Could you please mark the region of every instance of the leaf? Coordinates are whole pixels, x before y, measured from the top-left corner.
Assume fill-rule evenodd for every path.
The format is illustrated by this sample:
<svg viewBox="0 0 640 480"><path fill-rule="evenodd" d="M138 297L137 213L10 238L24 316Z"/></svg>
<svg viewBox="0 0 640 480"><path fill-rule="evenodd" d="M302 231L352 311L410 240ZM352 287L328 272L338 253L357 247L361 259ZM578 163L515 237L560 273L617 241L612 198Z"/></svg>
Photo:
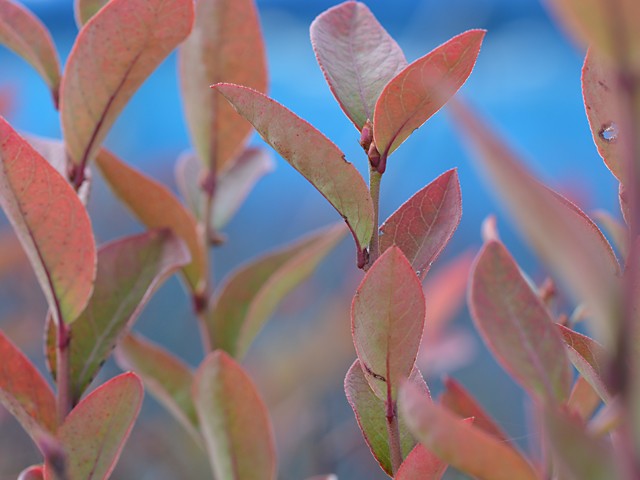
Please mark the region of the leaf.
<svg viewBox="0 0 640 480"><path fill-rule="evenodd" d="M143 397L142 383L134 373L126 373L113 378L96 389L74 408L60 427L57 434L67 453L66 467L69 480L102 480L108 478L113 470L140 410ZM48 464L45 470L45 478L51 478L51 469Z"/></svg>
<svg viewBox="0 0 640 480"><path fill-rule="evenodd" d="M318 63L333 94L343 110L359 131L368 120L372 120L375 105L385 85L397 74L407 66L407 62L401 49L379 23L365 4L358 2L348 1L326 10L313 21L310 28L311 41Z"/></svg>
<svg viewBox="0 0 640 480"><path fill-rule="evenodd" d="M261 92L267 92L267 70L265 50L258 13L254 0L197 0L196 5L196 19L192 33L179 49L179 70L181 89L187 123L197 155L207 170L224 171L242 150L252 130L248 122L234 112L232 107L207 87L213 84L224 82L247 86Z"/></svg>
<svg viewBox="0 0 640 480"><path fill-rule="evenodd" d="M73 400L78 401L115 347L117 341L133 323L158 287L172 274L183 265L189 262L189 255L183 242L168 229L151 231L119 240L101 247L98 254L98 269L94 293L86 309L71 327L72 340L69 351L70 387ZM55 327L49 322L47 350L50 369L56 375Z"/></svg>
<svg viewBox="0 0 640 480"><path fill-rule="evenodd" d="M116 195L147 228L171 228L187 245L191 255L191 262L182 269L189 288L196 294L203 293L208 273L208 259L207 250L199 233L197 223L193 216L165 186L129 166L108 151L102 150L96 159L96 164L105 180Z"/></svg>
<svg viewBox="0 0 640 480"><path fill-rule="evenodd" d="M41 465L35 465L30 467L29 467L21 472L17 480L44 480L44 467Z"/></svg>
<svg viewBox="0 0 640 480"><path fill-rule="evenodd" d="M211 225L218 230L223 228L230 221L260 178L274 170L275 165L269 154L264 149L256 148L248 148L224 171L217 177L212 205ZM190 208L197 218L202 219L204 212L204 204L205 198L200 186L200 182L204 173L200 162L194 154L188 153L181 156L176 167L176 178L178 187Z"/></svg>
<svg viewBox="0 0 640 480"><path fill-rule="evenodd" d="M60 89L60 111L62 128L70 160L74 165L84 167L98 150L112 125L130 98L143 82L179 43L184 40L191 30L194 15L192 0L110 0L80 31L66 64Z"/></svg>
<svg viewBox="0 0 640 480"><path fill-rule="evenodd" d="M380 466L388 475L392 476L392 467L387 428L385 402L377 397L369 385L359 361L357 359L349 369L345 378L344 387L347 399L353 410L364 438L372 454ZM398 418L401 450L405 458L417 443L408 430L402 415ZM428 388L419 370L414 367L408 379L419 388L423 395L430 397Z"/></svg>
<svg viewBox="0 0 640 480"><path fill-rule="evenodd" d="M109 0L74 0L74 9L76 22L80 28L99 11L103 6L107 4Z"/></svg>
<svg viewBox="0 0 640 480"><path fill-rule="evenodd" d="M564 402L568 397L571 384L572 374L562 341L544 305L522 275L517 265L504 246L497 241L489 241L483 248L477 258L471 275L468 301L474 322L483 339L503 368L531 394L548 402Z"/></svg>
<svg viewBox="0 0 640 480"><path fill-rule="evenodd" d="M420 278L423 280L431 266L447 244L459 224L462 212L460 187L457 173L454 169L446 172L415 194L385 221L380 230L380 250L385 251L392 245L397 245L408 259Z"/></svg>
<svg viewBox="0 0 640 480"><path fill-rule="evenodd" d="M208 355L197 371L193 391L194 402L198 413L215 478L239 480L267 480L276 478L276 457L272 427L264 404L255 386L243 368L224 352L219 350Z"/></svg>
<svg viewBox="0 0 640 480"><path fill-rule="evenodd" d="M417 444L404 461L395 476L394 480L440 480L448 466L437 457L430 452L422 444Z"/></svg>
<svg viewBox="0 0 640 480"><path fill-rule="evenodd" d="M549 268L559 277L579 301L585 303L590 311L591 326L605 345L613 344L618 320L615 316L621 301L619 274L619 265L611 247L595 224L575 205L542 185L526 171L523 164L486 123L460 102L451 102L450 110L462 132L477 151L480 168L488 174L493 186L500 195L524 237Z"/></svg>
<svg viewBox="0 0 640 480"><path fill-rule="evenodd" d="M43 431L54 433L57 427L56 404L54 395L50 387L31 362L0 330L0 391L0 402L19 422L32 439L37 443Z"/></svg>
<svg viewBox="0 0 640 480"><path fill-rule="evenodd" d="M400 412L405 415L408 427L416 437L426 448L445 462L479 480L535 480L539 477L528 461L509 445L480 429L457 417L445 408L424 397L421 392L412 385L407 383L402 387L399 405ZM497 459L499 459L499 468L495 468Z"/></svg>
<svg viewBox="0 0 640 480"><path fill-rule="evenodd" d="M592 215L596 221L600 224L608 235L612 242L623 259L627 259L629 253L628 236L626 225L615 218L609 213L603 210L596 210Z"/></svg>
<svg viewBox="0 0 640 480"><path fill-rule="evenodd" d="M63 177L21 137L12 128L5 120L0 118L0 203L15 231L29 259L52 312L56 314L56 321L73 322L84 308L92 292L96 266L95 246L90 220L84 207L75 192Z"/></svg>
<svg viewBox="0 0 640 480"><path fill-rule="evenodd" d="M352 333L357 354L368 382L377 397L384 401L395 400L399 385L409 377L414 365L423 331L425 316L425 302L421 284L408 261L399 248L393 246L384 252L367 272L353 299L351 315L352 321Z"/></svg>
<svg viewBox="0 0 640 480"><path fill-rule="evenodd" d="M574 385L567 404L570 410L577 413L579 417L586 421L593 415L600 405L602 401L599 395L586 379L582 376L578 376Z"/></svg>
<svg viewBox="0 0 640 480"><path fill-rule="evenodd" d="M345 220L353 234L359 254L359 268L364 265L361 251L368 246L375 227L373 223L373 205L368 188L360 174L354 166L345 160L344 155L331 141L309 124L281 105L256 91L236 85L220 84L213 87L227 99L241 115L252 123L260 135L286 160L319 190Z"/></svg>
<svg viewBox="0 0 640 480"><path fill-rule="evenodd" d="M47 84L51 92L56 108L58 103L58 91L60 84L60 68L58 55L50 33L42 22L28 10L20 5L8 0L0 0L0 43L13 51L34 67Z"/></svg>
<svg viewBox="0 0 640 480"><path fill-rule="evenodd" d="M424 123L444 105L464 83L472 71L486 31L480 30L470 30L453 38L409 65L392 79L385 87L376 103L373 122L375 144L382 158L386 158L407 139L410 134Z"/></svg>
<svg viewBox="0 0 640 480"><path fill-rule="evenodd" d="M282 299L297 286L311 275L320 262L337 244L347 232L343 225L339 224L328 227L278 251L253 261L238 269L227 278L212 302L207 322L210 337L214 343L214 348L220 348L236 358L243 358L255 337L269 317L273 314Z"/></svg>

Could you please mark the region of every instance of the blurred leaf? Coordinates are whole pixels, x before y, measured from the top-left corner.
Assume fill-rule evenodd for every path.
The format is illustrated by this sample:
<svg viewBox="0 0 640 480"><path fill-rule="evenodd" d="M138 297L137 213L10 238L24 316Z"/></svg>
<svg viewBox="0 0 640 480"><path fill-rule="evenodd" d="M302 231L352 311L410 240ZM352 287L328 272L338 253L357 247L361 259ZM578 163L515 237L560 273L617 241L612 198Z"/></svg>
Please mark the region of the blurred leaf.
<svg viewBox="0 0 640 480"><path fill-rule="evenodd" d="M121 368L135 371L142 379L147 390L174 415L199 444L202 440L198 428L198 419L191 395L191 390L193 383L193 375L190 369L183 361L161 347L138 335L129 334L120 341L116 353L116 358Z"/></svg>
<svg viewBox="0 0 640 480"><path fill-rule="evenodd" d="M105 383L92 392L72 410L58 430L57 435L64 447L67 454L66 471L69 480L84 480L88 479L103 480L108 479L115 466L140 410L143 397L142 383L134 373L124 373ZM52 478L52 470L48 464L45 470L45 478Z"/></svg>
<svg viewBox="0 0 640 480"><path fill-rule="evenodd" d="M85 307L92 291L96 267L95 245L90 220L84 207L75 192L63 177L21 137L11 127L5 120L0 118L0 203L12 225L30 261L49 304L51 311L56 312L56 321L73 322Z"/></svg>
<svg viewBox="0 0 640 480"><path fill-rule="evenodd" d="M92 17L105 5L110 1L108 0L74 0L74 9L76 21L77 24L80 28Z"/></svg>
<svg viewBox="0 0 640 480"><path fill-rule="evenodd" d="M591 385L584 377L580 375L575 382L570 396L567 405L571 411L575 412L585 421L589 419L599 407L602 401L599 395Z"/></svg>
<svg viewBox="0 0 640 480"><path fill-rule="evenodd" d="M384 252L367 272L356 293L352 305L352 331L355 347L367 381L378 398L384 401L395 401L398 388L402 382L408 378L413 368L418 351L425 321L425 303L421 284L408 261L399 248L393 246Z"/></svg>
<svg viewBox="0 0 640 480"><path fill-rule="evenodd" d="M336 475L330 474L328 475L319 475L307 478L307 480L338 480L338 478Z"/></svg>
<svg viewBox="0 0 640 480"><path fill-rule="evenodd" d="M349 369L345 378L344 387L347 399L353 410L364 438L372 454L380 466L388 475L392 476L392 466L387 427L385 402L377 397L369 385L359 361L357 359ZM416 441L407 429L403 416L399 415L398 421L399 425L400 441L403 458L407 456L416 445ZM430 392L419 370L414 367L408 379L419 388L423 395L430 397Z"/></svg>
<svg viewBox="0 0 640 480"><path fill-rule="evenodd" d="M360 131L367 120L372 120L376 102L386 84L397 74L407 66L407 62L401 49L379 23L364 3L348 1L326 10L313 21L310 28L311 40L316 57L330 89L345 113Z"/></svg>
<svg viewBox="0 0 640 480"><path fill-rule="evenodd" d="M31 362L0 330L0 402L20 423L33 440L37 443L43 431L54 433L57 427L56 404L54 395L50 387Z"/></svg>
<svg viewBox="0 0 640 480"><path fill-rule="evenodd" d="M402 388L399 402L400 412L404 415L409 428L420 442L443 461L479 480L536 480L539 476L529 463L515 450L507 444L482 430L457 417L446 409L425 397L422 392L407 382Z"/></svg>
<svg viewBox="0 0 640 480"><path fill-rule="evenodd" d="M621 182L619 185L618 193L620 209L624 220L627 225L629 225L631 216L630 215L630 208L628 196L624 186Z"/></svg>
<svg viewBox="0 0 640 480"><path fill-rule="evenodd" d="M345 236L346 230L342 224L328 227L276 252L271 253L240 268L230 275L219 289L217 295L211 305L207 323L209 334L216 348L222 349L238 359L243 357L263 325L276 309L282 299L303 281L311 275L320 262L337 244Z"/></svg>
<svg viewBox="0 0 640 480"><path fill-rule="evenodd" d="M451 39L412 63L393 78L384 88L375 106L373 123L375 144L383 159L390 154L407 139L410 134L424 123L444 105L464 83L471 72L476 61L485 32L481 30L470 30Z"/></svg>
<svg viewBox="0 0 640 480"><path fill-rule="evenodd" d="M50 33L42 22L28 10L22 6L9 0L0 0L0 43L15 52L35 68L47 84L51 92L56 108L58 101L58 91L60 84L60 68L58 55Z"/></svg>
<svg viewBox="0 0 640 480"><path fill-rule="evenodd" d="M30 467L29 467L21 472L17 480L44 480L44 465L35 465Z"/></svg>
<svg viewBox="0 0 640 480"><path fill-rule="evenodd" d="M369 190L362 177L355 167L344 159L344 155L338 147L312 126L278 103L254 90L231 84L220 84L213 87L228 100L241 115L249 120L264 139L286 160L319 190L336 209L347 223L353 234L359 253L359 267L364 265L360 251L367 247L374 231L373 218L373 206Z"/></svg>
<svg viewBox="0 0 640 480"><path fill-rule="evenodd" d="M179 49L179 70L182 96L187 123L197 155L207 170L223 171L230 166L235 158L241 151L251 132L251 125L235 113L230 105L221 99L218 93L207 88L213 84L224 82L247 86L261 92L267 92L267 68L264 44L258 14L254 0L197 0L196 5L196 18L193 31Z"/></svg>
<svg viewBox="0 0 640 480"><path fill-rule="evenodd" d="M517 265L505 247L497 241L489 241L478 255L471 275L469 293L469 304L473 320L483 339L503 368L530 393L549 402L564 402L568 397L571 385L572 374L560 335L542 302L523 277Z"/></svg>
<svg viewBox="0 0 640 480"><path fill-rule="evenodd" d="M223 351L218 350L209 354L197 371L193 391L193 396L212 467L216 478L239 480L267 480L276 478L276 455L272 428L266 408L253 383L242 367Z"/></svg>
<svg viewBox="0 0 640 480"><path fill-rule="evenodd" d="M443 462L436 456L430 452L422 444L417 444L404 461L395 476L393 480L440 480L448 466L447 464Z"/></svg>
<svg viewBox="0 0 640 480"><path fill-rule="evenodd" d="M61 122L70 160L74 165L84 167L97 151L113 123L135 91L176 46L189 34L193 21L193 0L111 0L80 30L66 64L60 89L60 108Z"/></svg>
<svg viewBox="0 0 640 480"><path fill-rule="evenodd" d="M525 170L523 164L486 123L460 102L450 102L454 118L473 147L477 149L481 167L497 189L525 238L543 260L564 282L574 295L588 306L593 328L606 345L612 344L618 322L617 314L620 298L619 266L612 249L595 224L575 205L542 185Z"/></svg>
<svg viewBox="0 0 640 480"><path fill-rule="evenodd" d="M212 209L211 225L216 229L222 229L231 219L235 214L260 178L274 169L275 165L270 155L266 150L258 148L248 148L225 170L216 179ZM176 166L176 178L178 187L190 208L197 218L202 219L205 197L200 186L204 172L201 163L193 153L186 153L181 156Z"/></svg>
<svg viewBox="0 0 640 480"><path fill-rule="evenodd" d="M98 269L94 292L86 309L70 327L73 340L70 344L69 362L72 399L77 402L96 375L115 347L117 341L133 323L158 287L179 268L189 262L189 254L183 242L167 229L151 231L112 242L100 248L98 255ZM49 321L47 336L47 356L50 369L55 378L56 369L55 326Z"/></svg>
<svg viewBox="0 0 640 480"><path fill-rule="evenodd" d="M197 222L193 216L168 188L139 171L132 168L106 150L101 150L96 159L96 163L105 180L116 195L147 228L171 228L188 246L191 256L191 263L182 268L185 278L192 292L197 294L203 291L208 273L208 259L207 250L199 233Z"/></svg>
<svg viewBox="0 0 640 480"><path fill-rule="evenodd" d="M629 249L626 224L625 225L616 219L609 213L603 210L597 210L592 214L596 221L601 224L607 234L620 254L622 259L626 260L629 253Z"/></svg>
<svg viewBox="0 0 640 480"><path fill-rule="evenodd" d="M380 251L384 251L394 244L399 247L410 262L420 278L424 279L431 266L447 244L459 224L462 212L460 187L457 173L454 169L446 172L415 194L388 218L380 228Z"/></svg>

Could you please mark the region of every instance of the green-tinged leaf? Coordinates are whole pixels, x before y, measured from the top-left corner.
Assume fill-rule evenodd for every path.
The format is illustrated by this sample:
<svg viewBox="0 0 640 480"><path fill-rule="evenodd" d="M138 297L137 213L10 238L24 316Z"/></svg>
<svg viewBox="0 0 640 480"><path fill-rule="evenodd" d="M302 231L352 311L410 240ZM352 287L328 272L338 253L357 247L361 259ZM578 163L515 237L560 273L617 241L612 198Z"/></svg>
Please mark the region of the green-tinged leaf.
<svg viewBox="0 0 640 480"><path fill-rule="evenodd" d="M385 221L380 230L380 250L384 251L394 244L398 246L411 263L420 278L424 278L431 266L447 244L459 224L462 212L460 187L457 173L455 169L446 172L415 194Z"/></svg>
<svg viewBox="0 0 640 480"><path fill-rule="evenodd" d="M345 220L352 231L359 253L359 267L365 263L360 251L367 247L374 231L372 199L363 178L354 166L345 160L344 155L337 146L311 125L278 103L254 90L231 84L221 84L214 86L234 107L242 116L249 120L264 139L286 160L319 190L336 209Z"/></svg>
<svg viewBox="0 0 640 480"><path fill-rule="evenodd" d="M404 461L394 477L395 480L440 480L448 466L448 465L426 449L423 445L417 444Z"/></svg>
<svg viewBox="0 0 640 480"><path fill-rule="evenodd" d="M303 281L311 275L321 260L333 249L346 233L344 226L340 224L326 228L274 253L269 254L240 268L229 276L212 302L207 322L209 334L216 348L220 348L237 358L241 358L246 353L255 337L269 317L273 314L282 299Z"/></svg>
<svg viewBox="0 0 640 480"><path fill-rule="evenodd" d="M558 276L577 298L589 308L591 325L600 340L606 345L613 345L617 327L621 294L618 263L611 247L595 224L578 207L542 185L525 170L524 165L487 124L460 102L451 102L451 111L462 131L476 150L482 172L486 172L523 235L550 269Z"/></svg>
<svg viewBox="0 0 640 480"><path fill-rule="evenodd" d="M208 269L208 254L194 217L167 187L129 166L108 151L102 150L96 158L96 164L111 189L142 223L149 228L171 228L188 246L191 256L191 262L182 269L189 287L194 293L201 293L205 286Z"/></svg>
<svg viewBox="0 0 640 480"><path fill-rule="evenodd" d="M9 0L0 0L0 43L15 52L35 68L47 84L51 92L56 108L58 101L58 91L60 84L60 68L58 55L50 33L42 22L29 11L22 6Z"/></svg>
<svg viewBox="0 0 640 480"><path fill-rule="evenodd" d="M17 480L44 480L44 465L33 466L29 467L21 472Z"/></svg>
<svg viewBox="0 0 640 480"><path fill-rule="evenodd" d="M193 375L189 367L181 360L160 346L138 335L129 334L118 343L115 357L122 369L135 371L142 379L147 390L181 423L198 443L202 440L198 428L197 414L191 396L191 390L193 383Z"/></svg>
<svg viewBox="0 0 640 480"><path fill-rule="evenodd" d="M84 167L97 151L112 125L130 98L144 81L178 44L186 38L192 27L194 13L192 0L111 0L81 29L66 64L60 89L60 111L62 128L70 160L74 165Z"/></svg>
<svg viewBox="0 0 640 480"><path fill-rule="evenodd" d="M390 400L395 401L398 388L402 382L408 378L413 368L418 351L425 321L425 302L421 283L412 268L409 262L398 247L392 246L380 257L367 272L356 293L352 305L352 333L357 354L368 382L377 397L384 401Z"/></svg>
<svg viewBox="0 0 640 480"><path fill-rule="evenodd" d="M480 480L538 480L538 475L531 465L514 449L506 443L454 415L445 408L433 402L424 396L420 390L407 383L402 388L400 398L400 411L405 417L408 426L417 439L430 451L448 464Z"/></svg>
<svg viewBox="0 0 640 480"><path fill-rule="evenodd" d="M15 231L32 265L52 312L57 316L56 321L73 322L85 307L92 291L96 268L95 244L89 216L76 193L62 176L20 136L12 128L5 120L0 118L0 203Z"/></svg>
<svg viewBox="0 0 640 480"><path fill-rule="evenodd" d="M221 229L231 220L255 185L264 175L273 171L275 164L267 151L259 148L248 148L224 171L216 179L216 183L212 205L211 224L215 229ZM188 153L181 156L176 166L176 178L178 187L193 213L197 218L202 219L204 212L204 205L205 197L200 185L204 172L201 163L194 154Z"/></svg>
<svg viewBox="0 0 640 480"><path fill-rule="evenodd" d="M474 426L485 431L500 440L506 443L510 442L509 438L477 401L462 385L449 376L444 381L444 385L445 389L440 399L440 403L450 411L463 419L472 417Z"/></svg>
<svg viewBox="0 0 640 480"><path fill-rule="evenodd" d="M141 381L132 373L125 373L110 380L96 389L74 408L59 428L57 435L67 453L66 470L68 480L107 480L115 466L140 410L144 393ZM47 464L45 478L52 478L51 468Z"/></svg>
<svg viewBox="0 0 640 480"><path fill-rule="evenodd" d="M377 397L369 385L359 361L356 359L345 376L344 387L347 399L353 410L364 438L378 464L388 475L392 476L392 466L387 429L385 402ZM400 442L403 458L409 454L417 443L407 428L403 416L399 414L399 424ZM409 377L409 381L415 384L425 396L430 397L429 389L418 369L414 368Z"/></svg>
<svg viewBox="0 0 640 480"><path fill-rule="evenodd" d="M603 227L604 231L608 234L609 238L620 254L621 258L626 260L629 253L628 236L626 225L616 219L609 213L603 210L596 210L592 215L597 222Z"/></svg>
<svg viewBox="0 0 640 480"><path fill-rule="evenodd" d="M541 300L522 275L518 266L504 246L499 241L489 241L478 255L471 275L468 301L474 322L483 339L501 365L531 394L550 402L562 402L567 399L571 388L572 373L561 337Z"/></svg>
<svg viewBox="0 0 640 480"><path fill-rule="evenodd" d="M578 371L591 385L605 402L609 402L612 397L603 379L606 375L608 362L608 355L604 348L597 342L589 337L572 330L562 325L558 324L557 326L568 349L567 350L570 360Z"/></svg>
<svg viewBox="0 0 640 480"><path fill-rule="evenodd" d="M318 16L311 25L310 30L312 44L315 54L329 87L345 113L360 131L368 119L372 121L375 104L386 84L397 74L408 65L401 49L379 23L365 4L358 2L348 1L327 10Z"/></svg>
<svg viewBox="0 0 640 480"><path fill-rule="evenodd" d="M276 478L276 456L272 428L266 408L254 384L242 367L223 351L218 350L208 355L197 371L193 391L193 396L213 471L216 478L227 480L267 480Z"/></svg>
<svg viewBox="0 0 640 480"><path fill-rule="evenodd" d="M375 145L384 159L403 143L414 130L418 128L442 107L457 91L464 83L473 69L485 34L484 30L470 30L455 37L433 50L428 54L412 63L393 78L385 87L376 103L373 121Z"/></svg>
<svg viewBox="0 0 640 480"><path fill-rule="evenodd" d="M98 254L98 269L94 292L86 309L71 326L71 336L73 340L70 345L69 361L70 369L70 387L73 400L78 401L115 347L117 341L133 323L158 287L174 272L189 262L189 254L183 242L166 228L124 238L101 247ZM47 340L47 354L50 370L56 376L55 326L49 321Z"/></svg>
<svg viewBox="0 0 640 480"><path fill-rule="evenodd" d="M20 423L33 440L37 443L42 431L54 433L57 427L56 404L54 395L50 387L29 359L0 331L0 402Z"/></svg>
<svg viewBox="0 0 640 480"><path fill-rule="evenodd" d="M80 28L99 11L103 6L107 4L109 0L74 0L74 9L76 22Z"/></svg>
<svg viewBox="0 0 640 480"><path fill-rule="evenodd" d="M225 82L243 85L264 93L267 87L267 71L265 49L258 14L254 0L197 0L196 5L196 19L192 33L179 49L179 68L182 97L188 126L197 155L207 170L224 171L241 151L251 132L251 125L233 111L232 107L215 92L209 89L210 85Z"/></svg>
<svg viewBox="0 0 640 480"><path fill-rule="evenodd" d="M575 412L585 421L591 418L600 405L602 401L599 395L587 380L583 376L579 376L573 386L571 394L567 403L568 408L572 411Z"/></svg>

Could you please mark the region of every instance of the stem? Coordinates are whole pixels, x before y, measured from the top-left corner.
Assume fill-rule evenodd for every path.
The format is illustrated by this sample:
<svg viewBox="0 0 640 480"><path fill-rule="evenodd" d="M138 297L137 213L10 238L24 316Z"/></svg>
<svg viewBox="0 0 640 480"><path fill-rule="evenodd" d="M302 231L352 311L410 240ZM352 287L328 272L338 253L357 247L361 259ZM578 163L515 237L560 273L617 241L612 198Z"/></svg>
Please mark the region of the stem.
<svg viewBox="0 0 640 480"><path fill-rule="evenodd" d="M386 405L386 422L389 444L391 461L392 473L395 476L403 461L400 441L400 436L396 402L388 398Z"/></svg>
<svg viewBox="0 0 640 480"><path fill-rule="evenodd" d="M58 314L57 323L56 356L56 378L57 388L56 405L59 424L63 422L73 407L73 400L71 395L69 355L70 351L69 347L71 338L70 334L70 330Z"/></svg>
<svg viewBox="0 0 640 480"><path fill-rule="evenodd" d="M372 266L380 255L379 242L379 231L378 233L379 220L380 187L382 176L375 167L371 166L370 169L370 180L369 184L371 197L373 202L373 218L375 231L372 236L369 251L369 259L368 266Z"/></svg>

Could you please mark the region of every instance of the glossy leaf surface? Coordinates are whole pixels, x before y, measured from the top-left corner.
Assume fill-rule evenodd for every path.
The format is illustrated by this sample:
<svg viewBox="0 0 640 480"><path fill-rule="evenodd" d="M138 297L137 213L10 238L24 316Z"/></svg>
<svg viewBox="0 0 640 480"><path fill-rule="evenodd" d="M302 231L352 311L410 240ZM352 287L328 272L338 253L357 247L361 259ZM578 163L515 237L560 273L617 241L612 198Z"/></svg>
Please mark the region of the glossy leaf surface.
<svg viewBox="0 0 640 480"><path fill-rule="evenodd" d="M413 368L418 351L425 321L425 302L421 284L408 261L399 248L392 246L378 259L368 271L358 289L352 303L352 331L355 348L369 384L377 397L385 401L390 397L395 401L397 389L401 383L408 378Z"/></svg>
<svg viewBox="0 0 640 480"><path fill-rule="evenodd" d="M96 267L96 255L92 228L87 212L75 192L63 177L22 138L11 127L4 119L0 119L0 203L12 225L29 259L51 309L67 323L74 321L86 305L92 291Z"/></svg>
<svg viewBox="0 0 640 480"><path fill-rule="evenodd" d="M394 244L398 246L410 262L420 278L424 278L431 265L443 250L459 224L462 212L460 186L456 170L449 170L415 194L385 221L380 230L380 250L384 251Z"/></svg>
<svg viewBox="0 0 640 480"><path fill-rule="evenodd" d="M471 72L476 61L485 32L481 30L470 30L455 37L433 50L428 54L412 63L393 78L384 88L376 104L373 121L375 145L384 159L404 142L413 131L418 128L442 107L457 91L464 83Z"/></svg>
<svg viewBox="0 0 640 480"><path fill-rule="evenodd" d="M333 249L346 233L344 226L340 224L326 228L299 241L277 252L269 254L238 269L225 282L213 302L207 325L215 348L220 348L237 358L244 356L258 332L277 307L282 299L304 280L310 276L323 258Z"/></svg>
<svg viewBox="0 0 640 480"><path fill-rule="evenodd" d="M251 125L235 113L232 107L214 91L208 87L221 81L249 87L261 92L267 92L267 71L265 51L258 14L254 0L197 0L196 5L196 19L192 33L179 49L179 66L181 90L188 127L197 155L206 168L221 171L227 168L241 151L251 132Z"/></svg>
<svg viewBox="0 0 640 480"><path fill-rule="evenodd" d="M60 89L60 111L62 128L70 159L76 165L86 165L98 150L115 120L135 91L176 46L186 38L192 27L194 13L192 0L111 0L81 29L66 64Z"/></svg>
<svg viewBox="0 0 640 480"><path fill-rule="evenodd" d="M347 222L353 234L358 248L363 249L367 247L374 231L372 199L363 178L354 166L345 160L344 155L337 146L311 125L278 103L254 90L230 84L220 84L215 87L234 107L242 116L251 122L263 138L286 160L319 190Z"/></svg>
<svg viewBox="0 0 640 480"><path fill-rule="evenodd" d="M360 131L367 120L373 120L374 107L385 85L397 74L408 65L401 49L378 22L365 4L358 2L348 1L327 10L318 16L311 25L310 30L312 44L317 59L331 90L344 112Z"/></svg>
<svg viewBox="0 0 640 480"><path fill-rule="evenodd" d="M109 0L74 0L74 10L77 24L81 27L83 25L100 10L103 6L107 4Z"/></svg>
<svg viewBox="0 0 640 480"><path fill-rule="evenodd" d="M394 480L440 480L442 477L448 465L440 460L439 458L430 452L421 444L417 444L404 461L394 477Z"/></svg>
<svg viewBox="0 0 640 480"><path fill-rule="evenodd" d="M254 384L243 368L224 352L218 350L208 355L197 371L193 391L193 396L212 467L216 478L238 480L267 480L276 478L276 457L272 428L266 408Z"/></svg>
<svg viewBox="0 0 640 480"><path fill-rule="evenodd" d="M142 223L149 228L171 228L188 246L191 256L191 262L183 268L184 275L190 288L195 292L199 292L203 289L208 269L207 251L198 232L197 222L193 216L172 193L162 184L129 166L108 151L102 150L96 159L96 164L111 189Z"/></svg>

